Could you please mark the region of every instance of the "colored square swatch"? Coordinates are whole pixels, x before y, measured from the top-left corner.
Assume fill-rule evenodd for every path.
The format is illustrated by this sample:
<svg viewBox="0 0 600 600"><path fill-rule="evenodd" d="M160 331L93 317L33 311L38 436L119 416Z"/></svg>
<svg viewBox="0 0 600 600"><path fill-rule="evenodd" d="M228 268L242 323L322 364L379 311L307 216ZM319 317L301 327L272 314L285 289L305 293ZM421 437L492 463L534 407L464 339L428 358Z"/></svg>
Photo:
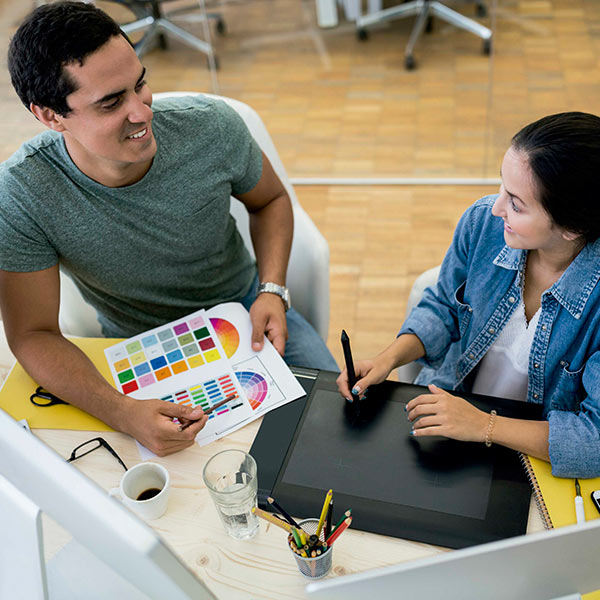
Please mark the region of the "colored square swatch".
<svg viewBox="0 0 600 600"><path fill-rule="evenodd" d="M122 391L124 394L128 394L133 392L139 389L138 385L136 381L132 381L123 385L122 386Z"/></svg>
<svg viewBox="0 0 600 600"><path fill-rule="evenodd" d="M134 379L134 375L133 370L129 369L126 371L124 371L118 374L118 378L120 383L122 384L131 380Z"/></svg>
<svg viewBox="0 0 600 600"><path fill-rule="evenodd" d="M180 345L183 346L190 343L194 341L194 338L192 334L188 332L187 334L182 335L177 338L179 342Z"/></svg>
<svg viewBox="0 0 600 600"><path fill-rule="evenodd" d="M145 352L147 356L150 360L162 355L162 351L160 346L156 345L152 345L154 346L148 347L145 351Z"/></svg>
<svg viewBox="0 0 600 600"><path fill-rule="evenodd" d="M134 369L135 373L138 378L148 373L150 373L151 369L149 364L147 363L149 362L145 362L141 364L134 367Z"/></svg>
<svg viewBox="0 0 600 600"><path fill-rule="evenodd" d="M188 322L191 329L196 329L201 327L204 326L205 321L204 320L201 316L197 316Z"/></svg>
<svg viewBox="0 0 600 600"><path fill-rule="evenodd" d="M215 349L211 350L211 351L204 353L204 357L207 363L208 362L212 362L216 360L220 359L220 355L218 351Z"/></svg>
<svg viewBox="0 0 600 600"><path fill-rule="evenodd" d="M138 365L146 361L146 357L144 353L140 351L132 355L130 358L132 365Z"/></svg>
<svg viewBox="0 0 600 600"><path fill-rule="evenodd" d="M173 329L176 335L180 335L190 330L188 326L187 323L182 323L173 327Z"/></svg>
<svg viewBox="0 0 600 600"><path fill-rule="evenodd" d="M212 338L208 338L203 340L199 341L199 345L200 347L203 351L207 351L215 347L215 344Z"/></svg>
<svg viewBox="0 0 600 600"><path fill-rule="evenodd" d="M207 327L201 327L203 328L194 331L194 335L198 341L199 340L209 336L209 332Z"/></svg>
<svg viewBox="0 0 600 600"><path fill-rule="evenodd" d="M151 365L154 370L157 370L163 367L167 364L167 362L164 356L160 356L155 359L151 360Z"/></svg>
<svg viewBox="0 0 600 600"><path fill-rule="evenodd" d="M139 341L135 341L126 345L126 349L128 353L130 355L141 350L142 347L140 342Z"/></svg>
<svg viewBox="0 0 600 600"><path fill-rule="evenodd" d="M205 362L202 356L203 355L198 354L198 355L190 357L188 360L188 363L191 368L195 368L200 366L204 364Z"/></svg>
<svg viewBox="0 0 600 600"><path fill-rule="evenodd" d="M171 329L165 329L158 332L157 335L160 341L164 341L174 337L174 335Z"/></svg>
<svg viewBox="0 0 600 600"><path fill-rule="evenodd" d="M171 352L166 355L167 360L171 363L177 362L183 358L183 354L180 350L176 350L176 351Z"/></svg>
<svg viewBox="0 0 600 600"><path fill-rule="evenodd" d="M152 384L156 381L154 376L151 372L139 378L138 382L141 387L145 387Z"/></svg>
<svg viewBox="0 0 600 600"><path fill-rule="evenodd" d="M130 364L129 360L125 358L115 363L114 362L114 367L117 372L120 372L130 367Z"/></svg>
<svg viewBox="0 0 600 600"><path fill-rule="evenodd" d="M153 345L154 345L158 343L158 341L156 336L152 334L152 335L144 337L141 341L145 349L146 348Z"/></svg>
<svg viewBox="0 0 600 600"><path fill-rule="evenodd" d="M162 347L165 353L171 352L172 351L178 348L178 344L176 340L174 339L170 339L162 344Z"/></svg>
<svg viewBox="0 0 600 600"><path fill-rule="evenodd" d="M174 374L182 373L183 372L188 370L188 366L184 360L175 363L171 365Z"/></svg>
<svg viewBox="0 0 600 600"><path fill-rule="evenodd" d="M199 350L196 344L192 344L182 348L183 354L187 357L193 356L199 352Z"/></svg>
<svg viewBox="0 0 600 600"><path fill-rule="evenodd" d="M169 368L170 367L164 367L164 368L157 370L154 374L158 382L159 381L160 381L167 378L171 376L171 372Z"/></svg>

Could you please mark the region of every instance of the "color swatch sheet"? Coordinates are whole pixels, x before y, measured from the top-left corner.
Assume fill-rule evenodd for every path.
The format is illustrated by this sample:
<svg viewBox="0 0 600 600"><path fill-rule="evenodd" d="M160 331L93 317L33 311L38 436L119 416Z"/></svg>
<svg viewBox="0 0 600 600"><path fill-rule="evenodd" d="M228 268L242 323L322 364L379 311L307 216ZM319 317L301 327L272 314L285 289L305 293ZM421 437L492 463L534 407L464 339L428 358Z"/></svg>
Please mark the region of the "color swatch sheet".
<svg viewBox="0 0 600 600"><path fill-rule="evenodd" d="M231 362L236 376L240 382L253 409L260 416L274 408L304 395L303 389L273 345L266 339L262 350L258 353L252 350L251 345L252 327L248 311L240 303L225 303L210 309L207 313L227 356Z"/></svg>
<svg viewBox="0 0 600 600"><path fill-rule="evenodd" d="M116 387L125 394L138 399L159 398L165 401L207 409L234 393L235 398L211 414L206 425L196 438L200 445L206 444L239 428L277 406L300 397L304 392L272 345L266 339L264 350L257 354L251 350L251 327L249 314L240 303L228 303L214 308L209 311L201 310L185 317L131 338L109 348L105 352Z"/></svg>

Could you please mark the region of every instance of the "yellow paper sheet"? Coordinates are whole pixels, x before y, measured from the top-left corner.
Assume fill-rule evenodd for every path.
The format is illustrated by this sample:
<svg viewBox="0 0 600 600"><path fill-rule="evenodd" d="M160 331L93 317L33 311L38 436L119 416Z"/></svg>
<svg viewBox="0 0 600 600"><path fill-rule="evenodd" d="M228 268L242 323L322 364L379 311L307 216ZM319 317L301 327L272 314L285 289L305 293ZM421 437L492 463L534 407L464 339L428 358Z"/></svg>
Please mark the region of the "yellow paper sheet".
<svg viewBox="0 0 600 600"><path fill-rule="evenodd" d="M0 407L17 420L26 419L31 428L62 429L96 431L114 431L111 427L80 409L69 405L57 405L49 407L37 407L28 400L38 385L25 371L20 364L16 363L7 377L5 382L0 391ZM90 359L105 379L114 387L113 380L104 353L104 349L117 343L122 340L105 338L71 338L70 341L80 348Z"/></svg>

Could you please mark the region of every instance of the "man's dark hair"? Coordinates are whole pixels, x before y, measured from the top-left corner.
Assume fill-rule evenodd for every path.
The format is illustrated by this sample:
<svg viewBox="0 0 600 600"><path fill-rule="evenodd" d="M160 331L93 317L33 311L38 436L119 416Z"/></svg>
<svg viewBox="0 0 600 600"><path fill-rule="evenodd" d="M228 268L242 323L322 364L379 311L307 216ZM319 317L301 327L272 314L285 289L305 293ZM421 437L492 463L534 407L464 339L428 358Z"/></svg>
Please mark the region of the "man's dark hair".
<svg viewBox="0 0 600 600"><path fill-rule="evenodd" d="M513 137L512 146L526 155L536 181L540 202L555 224L571 232L581 235L586 242L591 243L600 237L600 202L597 196L597 179L600 172L600 117L591 114L579 112L567 112L547 116L526 126Z"/></svg>
<svg viewBox="0 0 600 600"><path fill-rule="evenodd" d="M76 90L76 84L63 67L75 63L82 65L85 58L108 42L112 36L122 35L126 38L115 21L104 12L92 5L83 2L63 1L40 6L27 16L10 42L8 56L8 66L13 86L25 106L29 109L30 103L49 108L63 116L71 112L65 97Z"/></svg>

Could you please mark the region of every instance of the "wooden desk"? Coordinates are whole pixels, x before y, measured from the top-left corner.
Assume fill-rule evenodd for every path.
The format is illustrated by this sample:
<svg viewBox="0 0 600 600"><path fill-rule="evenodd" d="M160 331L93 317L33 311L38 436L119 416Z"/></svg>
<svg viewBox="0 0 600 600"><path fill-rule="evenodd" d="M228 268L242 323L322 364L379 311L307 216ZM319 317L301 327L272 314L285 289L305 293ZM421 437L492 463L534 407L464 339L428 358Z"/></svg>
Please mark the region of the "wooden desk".
<svg viewBox="0 0 600 600"><path fill-rule="evenodd" d="M169 470L171 477L171 491L167 513L159 519L148 522L192 570L206 583L219 599L290 599L305 598L304 587L308 581L299 574L294 558L286 546L285 532L261 520L259 533L250 541L234 540L226 535L209 494L202 481L202 470L209 457L222 450L232 448L249 450L260 424L259 420L226 437L201 448L198 445L169 457L155 459ZM437 547L349 529L335 544L331 577L361 571L436 554L445 550ZM106 490L117 487L123 472L122 468L108 452L100 449L72 464ZM92 431L34 430L34 434L66 458L77 444L96 436ZM106 432L101 434L113 447L129 467L141 461L137 447L131 437L120 433ZM65 533L49 519L44 519L44 532L47 559L56 552L69 540ZM530 507L528 532L544 529L533 501Z"/></svg>

